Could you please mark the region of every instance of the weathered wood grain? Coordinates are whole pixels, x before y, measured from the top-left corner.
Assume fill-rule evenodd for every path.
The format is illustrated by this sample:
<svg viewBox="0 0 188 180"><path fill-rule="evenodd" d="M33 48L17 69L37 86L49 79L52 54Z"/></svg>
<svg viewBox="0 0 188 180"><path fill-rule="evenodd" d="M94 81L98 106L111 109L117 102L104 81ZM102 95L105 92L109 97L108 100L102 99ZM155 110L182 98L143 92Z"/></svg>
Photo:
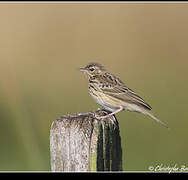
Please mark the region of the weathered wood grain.
<svg viewBox="0 0 188 180"><path fill-rule="evenodd" d="M121 139L119 133L119 127L118 122L115 116L109 118L105 120L99 120L95 117L97 116L106 114L106 111L102 110L98 110L94 112L83 113L72 115L67 115L53 121L50 132L50 144L51 166L51 171L60 171L67 172L72 171L76 172L85 171L122 171L122 158Z"/></svg>

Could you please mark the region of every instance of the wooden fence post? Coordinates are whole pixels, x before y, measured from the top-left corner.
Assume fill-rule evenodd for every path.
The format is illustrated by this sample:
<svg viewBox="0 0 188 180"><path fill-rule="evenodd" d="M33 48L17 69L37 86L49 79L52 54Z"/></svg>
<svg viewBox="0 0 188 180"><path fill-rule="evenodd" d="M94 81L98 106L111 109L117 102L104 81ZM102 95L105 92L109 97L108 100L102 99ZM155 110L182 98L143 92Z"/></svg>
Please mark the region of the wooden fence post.
<svg viewBox="0 0 188 180"><path fill-rule="evenodd" d="M54 171L68 172L72 171L76 172L85 171L122 171L122 156L121 139L119 133L119 127L118 122L115 116L109 118L105 120L97 120L95 115L104 115L107 113L103 110L98 110L94 112L82 113L74 115L67 115L53 121L50 132L50 144L51 166L51 170Z"/></svg>

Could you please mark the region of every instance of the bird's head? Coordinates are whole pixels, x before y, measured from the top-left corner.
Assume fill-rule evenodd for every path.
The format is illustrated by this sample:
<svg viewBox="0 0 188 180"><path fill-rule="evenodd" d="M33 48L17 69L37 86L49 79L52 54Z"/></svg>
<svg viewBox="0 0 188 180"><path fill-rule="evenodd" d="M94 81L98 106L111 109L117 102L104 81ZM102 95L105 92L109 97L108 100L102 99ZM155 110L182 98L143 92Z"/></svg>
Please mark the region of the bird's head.
<svg viewBox="0 0 188 180"><path fill-rule="evenodd" d="M97 63L89 63L88 65L83 68L79 68L78 70L84 72L89 78L94 76L103 74L106 70L105 69L101 64Z"/></svg>

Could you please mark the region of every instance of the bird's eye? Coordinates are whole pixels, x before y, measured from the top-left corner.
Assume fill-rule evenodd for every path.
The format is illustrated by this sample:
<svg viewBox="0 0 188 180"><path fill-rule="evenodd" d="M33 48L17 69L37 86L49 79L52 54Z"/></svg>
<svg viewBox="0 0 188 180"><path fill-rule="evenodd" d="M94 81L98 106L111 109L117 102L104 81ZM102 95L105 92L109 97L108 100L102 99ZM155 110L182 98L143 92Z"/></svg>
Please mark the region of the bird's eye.
<svg viewBox="0 0 188 180"><path fill-rule="evenodd" d="M93 68L88 69L92 72L96 69Z"/></svg>

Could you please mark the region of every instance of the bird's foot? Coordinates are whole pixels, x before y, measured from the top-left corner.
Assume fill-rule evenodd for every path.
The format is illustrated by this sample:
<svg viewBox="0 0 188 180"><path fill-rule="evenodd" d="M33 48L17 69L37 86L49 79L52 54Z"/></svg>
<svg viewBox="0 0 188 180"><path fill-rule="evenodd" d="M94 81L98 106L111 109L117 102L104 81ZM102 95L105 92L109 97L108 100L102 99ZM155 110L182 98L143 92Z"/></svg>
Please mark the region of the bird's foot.
<svg viewBox="0 0 188 180"><path fill-rule="evenodd" d="M102 116L98 116L97 114L96 118L99 120L103 120L112 116L111 114L109 114Z"/></svg>
<svg viewBox="0 0 188 180"><path fill-rule="evenodd" d="M115 129L115 124L116 120L115 116L110 114L108 114L103 116L95 115L95 118L100 121L104 121L105 122L107 120L110 120L112 124L114 127ZM109 118L109 119L108 119L108 118Z"/></svg>

